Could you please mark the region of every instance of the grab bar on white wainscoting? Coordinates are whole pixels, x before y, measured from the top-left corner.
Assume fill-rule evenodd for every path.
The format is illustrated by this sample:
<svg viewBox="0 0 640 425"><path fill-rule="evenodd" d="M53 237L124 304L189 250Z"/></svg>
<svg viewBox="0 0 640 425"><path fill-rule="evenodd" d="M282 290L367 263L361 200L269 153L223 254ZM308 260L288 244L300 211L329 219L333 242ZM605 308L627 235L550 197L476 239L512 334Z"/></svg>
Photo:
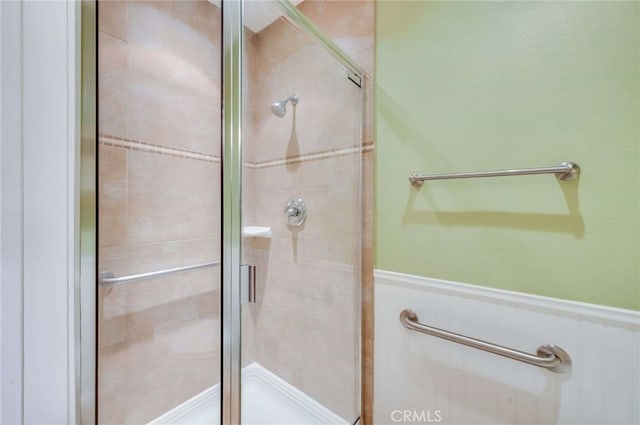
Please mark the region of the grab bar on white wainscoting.
<svg viewBox="0 0 640 425"><path fill-rule="evenodd" d="M547 369L551 371L561 373L570 371L571 367L571 358L564 350L557 346L551 345L542 345L537 350L537 354L532 354L480 340L426 325L419 322L416 314L408 309L404 309L400 315L400 321L406 328L415 331L438 337L453 342L468 346L515 360L530 364Z"/></svg>

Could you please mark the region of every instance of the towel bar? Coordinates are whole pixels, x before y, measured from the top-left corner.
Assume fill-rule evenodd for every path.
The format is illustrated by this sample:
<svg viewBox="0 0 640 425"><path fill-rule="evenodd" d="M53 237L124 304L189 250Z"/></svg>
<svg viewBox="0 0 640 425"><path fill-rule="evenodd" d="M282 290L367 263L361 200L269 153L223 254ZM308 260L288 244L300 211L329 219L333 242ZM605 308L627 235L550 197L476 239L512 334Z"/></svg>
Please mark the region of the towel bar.
<svg viewBox="0 0 640 425"><path fill-rule="evenodd" d="M415 173L409 176L409 181L416 187L422 186L423 182L429 180L459 179L464 178L492 177L505 176L531 175L538 174L555 174L559 180L570 180L574 179L579 175L580 167L576 164L572 162L563 162L558 166L534 168L490 171L471 172L453 173L445 174L427 175Z"/></svg>

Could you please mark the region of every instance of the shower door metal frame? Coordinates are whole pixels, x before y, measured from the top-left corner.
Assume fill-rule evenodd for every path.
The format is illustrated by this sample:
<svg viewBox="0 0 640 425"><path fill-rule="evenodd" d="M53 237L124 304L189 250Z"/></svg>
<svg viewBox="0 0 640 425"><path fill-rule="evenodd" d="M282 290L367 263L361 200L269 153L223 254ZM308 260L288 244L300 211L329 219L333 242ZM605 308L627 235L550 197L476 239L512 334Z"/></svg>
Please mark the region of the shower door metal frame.
<svg viewBox="0 0 640 425"><path fill-rule="evenodd" d="M222 293L221 424L239 424L241 409L240 308L241 210L241 189L242 151L241 147L242 91L242 12L243 6L242 1L222 1L222 8L222 127L223 131L222 140ZM80 241L81 245L80 284L76 308L82 313L77 316L76 325L80 331L75 342L75 399L79 423L86 424L97 423L97 214L97 48L97 0L83 0L81 4L82 14L82 34L81 38L82 76L81 185L80 213L81 217Z"/></svg>
<svg viewBox="0 0 640 425"><path fill-rule="evenodd" d="M98 191L97 170L98 111L97 20L97 0L82 0L80 6L80 59L81 63L80 82L80 139L79 182L80 198L79 213L80 217L79 246L79 274L73 299L76 313L75 328L73 345L75 401L75 417L77 422L83 424L97 424L97 306L98 302L97 269L98 214L97 195Z"/></svg>
<svg viewBox="0 0 640 425"><path fill-rule="evenodd" d="M241 230L242 152L243 12L243 0L223 0L221 4L222 12L222 141L222 251L221 349L221 423L225 425L241 424L241 274L242 242ZM98 108L97 89L97 21L98 9L96 0L81 0L82 19L81 52L82 58L81 154L80 205L81 224L80 233L80 283L76 297L76 308L80 313L76 318L75 362L75 383L76 417L81 424L97 423L97 237L97 135L97 112ZM352 73L362 78L365 74L357 64L286 0L278 0L277 7L289 21L303 30Z"/></svg>
<svg viewBox="0 0 640 425"><path fill-rule="evenodd" d="M223 281L222 285L223 313L222 424L226 425L241 424L241 369L242 363L241 354L242 326L241 322L240 271L242 256L241 218L242 162L242 86L244 73L242 60L243 48L243 3L248 0L222 0L223 30L223 134ZM356 233L358 240L362 242L362 159L364 142L365 103L366 81L370 76L341 48L328 37L288 0L264 1L288 22L303 32L345 68L345 76L360 88L360 121L358 173L360 180L357 191L360 222ZM362 308L362 246L357 253L356 279L359 283L357 297ZM362 355L361 312L359 308L356 314L358 322L358 350ZM361 357L357 373L357 382L360 389L358 396L362 397L362 366ZM359 423L362 411L362 400L358 399L359 414L354 423ZM231 223L225 221L225 217L235 220ZM225 195L231 189L233 196ZM237 334L237 341L231 338ZM232 270L224 270L233 265Z"/></svg>
<svg viewBox="0 0 640 425"><path fill-rule="evenodd" d="M241 291L242 232L242 157L243 75L244 25L243 18L244 0L223 0L221 4L222 10L222 112L223 116L222 167L222 341L222 374L221 421L223 425L241 424L242 405L241 376L242 363L241 354L242 331L241 316L242 308ZM292 24L304 32L346 68L352 81L354 76L359 81L362 92L360 100L363 115L364 113L364 89L362 85L367 74L342 49L329 39L303 14L287 0L278 0L270 3L276 9ZM358 254L357 280L361 282L361 258ZM360 116L360 145L363 141L362 135L363 116ZM357 206L361 208L362 193L360 184L358 190L359 201ZM362 240L360 227L357 236Z"/></svg>
<svg viewBox="0 0 640 425"><path fill-rule="evenodd" d="M241 215L242 165L242 105L243 1L222 1L222 144L222 286L221 290L222 356L221 379L221 424L226 425L241 424L241 260L242 256Z"/></svg>

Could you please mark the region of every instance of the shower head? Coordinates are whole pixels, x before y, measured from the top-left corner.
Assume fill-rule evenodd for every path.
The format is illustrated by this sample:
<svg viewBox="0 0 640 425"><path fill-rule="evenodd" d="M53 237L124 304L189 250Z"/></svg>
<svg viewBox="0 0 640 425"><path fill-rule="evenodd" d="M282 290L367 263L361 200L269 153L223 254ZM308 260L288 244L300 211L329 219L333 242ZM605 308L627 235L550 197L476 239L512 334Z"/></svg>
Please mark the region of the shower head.
<svg viewBox="0 0 640 425"><path fill-rule="evenodd" d="M282 101L277 101L271 104L271 112L275 115L281 118L286 115L286 104L290 101L294 106L298 104L299 100L299 96L296 94L290 96L286 99Z"/></svg>

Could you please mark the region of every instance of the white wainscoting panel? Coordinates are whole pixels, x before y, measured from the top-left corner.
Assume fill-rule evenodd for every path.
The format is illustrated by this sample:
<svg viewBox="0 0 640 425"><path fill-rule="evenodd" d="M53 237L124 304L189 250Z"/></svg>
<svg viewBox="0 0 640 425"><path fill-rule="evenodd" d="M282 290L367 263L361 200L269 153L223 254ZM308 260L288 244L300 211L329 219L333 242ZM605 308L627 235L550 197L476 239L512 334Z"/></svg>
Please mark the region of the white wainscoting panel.
<svg viewBox="0 0 640 425"><path fill-rule="evenodd" d="M640 313L631 311L537 296L377 270L375 274L375 330L374 421L376 425L400 423L494 424L640 424ZM538 345L557 344L571 355L573 366L570 373L560 374L406 329L400 324L399 315L404 308L412 309L422 323L535 354Z"/></svg>

